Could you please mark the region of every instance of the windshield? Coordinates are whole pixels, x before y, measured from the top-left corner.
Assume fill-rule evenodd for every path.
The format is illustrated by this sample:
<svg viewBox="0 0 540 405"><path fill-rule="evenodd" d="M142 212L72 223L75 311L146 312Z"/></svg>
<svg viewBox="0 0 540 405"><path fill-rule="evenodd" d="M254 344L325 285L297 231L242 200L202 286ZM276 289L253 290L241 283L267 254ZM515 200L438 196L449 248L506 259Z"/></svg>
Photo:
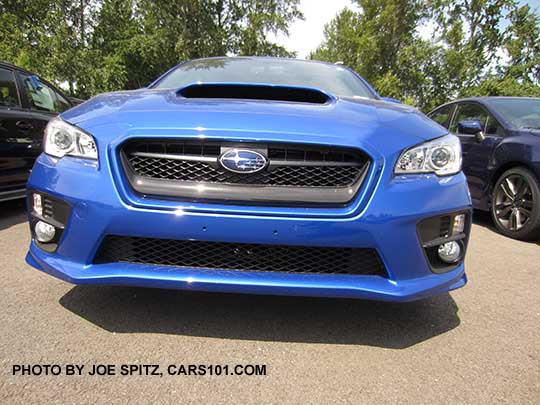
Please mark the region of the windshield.
<svg viewBox="0 0 540 405"><path fill-rule="evenodd" d="M155 88L179 88L197 82L276 84L310 87L322 90L336 96L372 98L376 98L372 91L353 73L349 70L340 66L297 60L278 59L228 58L210 58L190 61L177 67L153 86Z"/></svg>
<svg viewBox="0 0 540 405"><path fill-rule="evenodd" d="M540 129L540 98L520 98L508 99L502 98L500 99L492 99L489 101L503 117L515 126L521 128L533 128Z"/></svg>

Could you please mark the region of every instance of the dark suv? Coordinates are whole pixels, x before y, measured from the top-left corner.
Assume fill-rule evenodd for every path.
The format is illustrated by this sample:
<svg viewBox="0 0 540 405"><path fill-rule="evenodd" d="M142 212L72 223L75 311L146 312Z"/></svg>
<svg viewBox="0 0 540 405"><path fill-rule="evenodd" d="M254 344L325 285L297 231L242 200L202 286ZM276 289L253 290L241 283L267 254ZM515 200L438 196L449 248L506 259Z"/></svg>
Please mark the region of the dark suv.
<svg viewBox="0 0 540 405"><path fill-rule="evenodd" d="M510 97L484 97L458 100L439 107L429 114L431 118L460 137L463 154L463 170L467 178L474 207L481 210L490 211L494 222L499 231L505 235L518 239L530 239L540 236L540 98Z"/></svg>
<svg viewBox="0 0 540 405"><path fill-rule="evenodd" d="M42 141L44 129L48 121L59 113L70 108L74 104L61 91L32 73L7 63L0 61L0 201L2 201L24 197L26 182L35 160L42 150Z"/></svg>

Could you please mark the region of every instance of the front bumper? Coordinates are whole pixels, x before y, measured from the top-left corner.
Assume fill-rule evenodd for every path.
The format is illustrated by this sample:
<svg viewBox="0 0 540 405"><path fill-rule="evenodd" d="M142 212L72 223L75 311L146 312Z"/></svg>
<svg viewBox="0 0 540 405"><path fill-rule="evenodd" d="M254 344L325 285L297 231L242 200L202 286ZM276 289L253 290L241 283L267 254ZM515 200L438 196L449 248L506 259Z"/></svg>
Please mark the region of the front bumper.
<svg viewBox="0 0 540 405"><path fill-rule="evenodd" d="M417 224L425 218L452 212L470 210L470 201L464 175L442 178L432 175L397 177L382 174L365 204L354 215L335 217L302 214L301 209L291 208L289 213L241 212L241 206L234 212L221 211L221 206L199 208L197 204L185 205L175 209L173 203L150 199L139 199L135 205L124 194L127 190L115 184L107 168L73 158L55 159L43 154L37 161L27 188L48 193L67 202L71 207L71 214L56 251L52 253L44 252L33 240L26 260L29 264L56 277L77 284L122 285L224 292L357 298L394 301L409 301L442 293L462 286L466 283L463 262L443 274L433 274L417 236ZM105 235L117 235L186 240L290 245L376 248L388 272L388 278L377 276L302 274L217 270L124 263L93 264L94 258Z"/></svg>

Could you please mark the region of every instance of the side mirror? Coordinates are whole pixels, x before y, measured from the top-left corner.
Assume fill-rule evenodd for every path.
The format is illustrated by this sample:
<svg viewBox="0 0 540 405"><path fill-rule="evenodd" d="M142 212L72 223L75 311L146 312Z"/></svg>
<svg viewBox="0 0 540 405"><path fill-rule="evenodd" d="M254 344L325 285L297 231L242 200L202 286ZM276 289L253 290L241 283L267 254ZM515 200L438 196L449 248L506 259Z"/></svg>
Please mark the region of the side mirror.
<svg viewBox="0 0 540 405"><path fill-rule="evenodd" d="M380 98L384 101L400 104L401 104L403 103L399 100L393 98L387 97L382 97Z"/></svg>
<svg viewBox="0 0 540 405"><path fill-rule="evenodd" d="M466 134L475 135L477 141L482 142L485 138L483 131L483 126L479 120L466 120L458 122L458 133Z"/></svg>
<svg viewBox="0 0 540 405"><path fill-rule="evenodd" d="M485 140L485 135L483 131L481 131L475 134L475 139L476 137L477 142L481 143L482 142Z"/></svg>

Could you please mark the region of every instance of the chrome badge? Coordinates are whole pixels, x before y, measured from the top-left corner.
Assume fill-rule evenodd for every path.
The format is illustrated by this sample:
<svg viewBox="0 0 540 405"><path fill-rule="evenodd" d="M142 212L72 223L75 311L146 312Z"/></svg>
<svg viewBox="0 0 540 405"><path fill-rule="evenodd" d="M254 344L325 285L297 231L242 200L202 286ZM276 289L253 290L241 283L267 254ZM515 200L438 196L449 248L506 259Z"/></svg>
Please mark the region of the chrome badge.
<svg viewBox="0 0 540 405"><path fill-rule="evenodd" d="M254 173L260 171L266 167L268 162L266 157L258 152L249 150L233 149L222 154L219 159L220 164L226 169L232 172L239 173Z"/></svg>

